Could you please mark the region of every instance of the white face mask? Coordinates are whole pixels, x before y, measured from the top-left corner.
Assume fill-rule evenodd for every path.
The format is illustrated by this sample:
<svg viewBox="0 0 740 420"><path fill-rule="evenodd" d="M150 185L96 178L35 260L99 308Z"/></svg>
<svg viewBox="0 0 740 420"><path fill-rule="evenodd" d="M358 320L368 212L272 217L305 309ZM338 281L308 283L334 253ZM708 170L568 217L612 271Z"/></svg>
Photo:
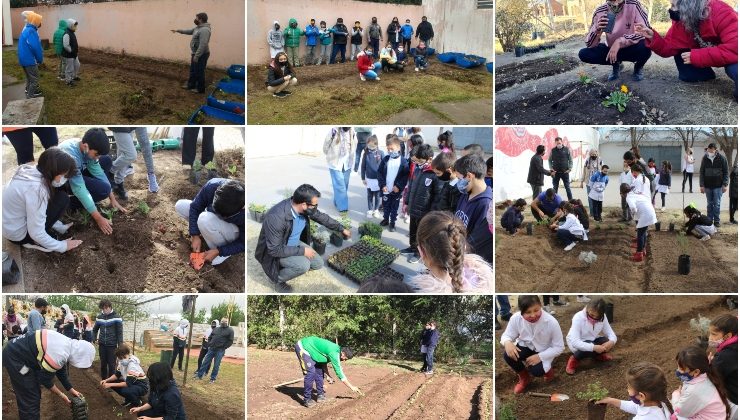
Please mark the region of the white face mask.
<svg viewBox="0 0 740 420"><path fill-rule="evenodd" d="M708 151L707 156L711 159L713 159L715 157L716 153L717 152L713 153L709 153Z"/></svg>
<svg viewBox="0 0 740 420"><path fill-rule="evenodd" d="M61 176L59 180L60 181L52 180L51 185L56 188L58 188L62 186L67 182L67 178L65 176Z"/></svg>

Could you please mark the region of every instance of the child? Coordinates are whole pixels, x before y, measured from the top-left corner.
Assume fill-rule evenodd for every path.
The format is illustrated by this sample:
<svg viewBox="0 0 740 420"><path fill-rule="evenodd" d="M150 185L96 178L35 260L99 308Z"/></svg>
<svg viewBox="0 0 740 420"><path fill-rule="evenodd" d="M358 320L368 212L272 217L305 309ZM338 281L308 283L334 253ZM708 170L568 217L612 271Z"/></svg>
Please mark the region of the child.
<svg viewBox="0 0 740 420"><path fill-rule="evenodd" d="M408 58L406 51L403 46L399 46L396 51L396 57L397 63L405 67L407 63L407 56Z"/></svg>
<svg viewBox="0 0 740 420"><path fill-rule="evenodd" d="M296 67L300 67L299 51L300 47L300 39L301 35L305 35L298 26L298 21L294 18L290 18L288 27L284 29L285 51L287 53L291 66Z"/></svg>
<svg viewBox="0 0 740 420"><path fill-rule="evenodd" d="M78 76L80 66L80 62L78 56L78 44L76 36L76 31L79 23L73 19L67 19L67 28L62 40L63 44L62 55L65 59L65 81L67 85L71 87L74 86L74 82L81 80Z"/></svg>
<svg viewBox="0 0 740 420"><path fill-rule="evenodd" d="M402 281L377 275L364 281L357 291L357 293L373 293L392 294L413 293L413 290L407 284Z"/></svg>
<svg viewBox="0 0 740 420"><path fill-rule="evenodd" d="M357 56L357 68L360 74L360 79L365 82L367 79L381 81L377 73L382 67L381 63L373 63L373 50L371 46L367 46L366 49Z"/></svg>
<svg viewBox="0 0 740 420"><path fill-rule="evenodd" d="M38 29L41 25L42 21L42 16L32 11L26 11L22 13L26 21L26 23L19 37L17 52L19 63L23 69L26 79L25 93L27 99L39 97L44 95L39 88L39 71L38 66L43 63L43 51L38 33Z"/></svg>
<svg viewBox="0 0 740 420"><path fill-rule="evenodd" d="M186 318L180 321L178 328L177 326L173 333L173 351L170 362L170 367L174 368L175 360L179 358L178 366L178 370L182 371L182 363L184 355L184 351L187 344L189 322Z"/></svg>
<svg viewBox="0 0 740 420"><path fill-rule="evenodd" d="M366 214L367 218L375 217L376 218L381 218L379 211L381 200L381 193L378 180L378 171L380 164L384 157L384 153L378 148L378 141L377 136L371 135L367 140L366 149L365 147L361 165L361 178L367 189L368 210Z"/></svg>
<svg viewBox="0 0 740 420"><path fill-rule="evenodd" d="M455 147L453 138L453 134L451 131L447 130L438 135L437 141L440 152L447 153L451 153L454 157L455 153Z"/></svg>
<svg viewBox="0 0 740 420"><path fill-rule="evenodd" d="M55 53L59 59L60 62L59 67L58 78L61 80L65 80L65 59L62 55L63 47L63 37L66 31L67 27L67 20L61 19L59 21L57 30L53 33L53 41Z"/></svg>
<svg viewBox="0 0 740 420"><path fill-rule="evenodd" d="M557 228L556 233L558 238L565 246L564 251L571 251L576 245L576 239L587 240L585 229L574 213L573 205L569 202L562 203L561 209L565 214L565 222Z"/></svg>
<svg viewBox="0 0 740 420"><path fill-rule="evenodd" d="M619 180L620 184L626 184L631 185L634 179L629 166L625 164L623 167L623 170L620 174L620 178ZM621 199L622 217L621 222L627 222L632 220L632 215L628 205L627 206L626 197L620 194Z"/></svg>
<svg viewBox="0 0 740 420"><path fill-rule="evenodd" d="M607 404L615 407L627 413L634 415L633 420L655 420L672 419L670 405L666 397L667 389L667 381L663 372L659 366L646 362L639 362L628 370L626 375L629 400L621 400L609 397L595 402L599 404Z"/></svg>
<svg viewBox="0 0 740 420"><path fill-rule="evenodd" d="M715 371L711 369L705 351L701 347L694 345L681 349L676 356L677 367L675 374L682 383L679 389L674 390L671 397L671 401L674 411L674 415L681 418L702 419L726 419L730 409L726 402L727 396L723 385L721 376L717 375Z"/></svg>
<svg viewBox="0 0 740 420"><path fill-rule="evenodd" d="M602 299L596 299L588 303L584 309L573 316L571 327L566 337L567 344L572 353L567 363L566 374L574 375L580 361L588 357L603 362L612 360L612 356L608 354L617 342L617 337L605 316L606 302Z"/></svg>
<svg viewBox="0 0 740 420"><path fill-rule="evenodd" d="M661 193L661 212L665 212L665 202L666 196L669 192L671 185L671 177L672 169L670 161L663 161L661 170L658 174L658 178L657 182L656 193ZM655 198L655 194L653 200L653 202Z"/></svg>
<svg viewBox="0 0 740 420"><path fill-rule="evenodd" d="M479 256L471 254L466 254L466 230L464 226L455 216L448 212L438 211L432 211L424 216L419 224L417 234L419 258L427 268L427 271L412 278L408 283L418 291L425 293L492 293L493 281L492 266Z"/></svg>
<svg viewBox="0 0 740 420"><path fill-rule="evenodd" d="M429 66L427 59L428 50L426 46L425 42L421 41L418 45L415 50L414 58L415 64L415 70L417 73L420 69L425 71Z"/></svg>
<svg viewBox="0 0 740 420"><path fill-rule="evenodd" d="M555 359L564 350L563 336L557 320L551 315L542 311L542 304L538 295L519 295L518 300L519 312L512 315L504 332L501 337L501 344L504 348L504 360L517 374L519 379L513 390L517 394L523 393L533 377L544 377L545 382L550 382L554 379L555 373L552 364Z"/></svg>
<svg viewBox="0 0 740 420"><path fill-rule="evenodd" d="M429 326L428 332L422 337L422 344L425 356L422 372L428 375L433 375L434 357L434 352L440 338L440 334L436 327L436 321L429 321L427 325Z"/></svg>
<svg viewBox="0 0 740 420"><path fill-rule="evenodd" d="M273 22L273 27L268 33L268 44L270 48L270 52L271 58L275 58L278 53L284 51L284 36L283 31L280 30L280 25L277 20Z"/></svg>
<svg viewBox="0 0 740 420"><path fill-rule="evenodd" d="M413 156L412 151L416 146L424 144L423 137L417 134L411 134L406 142L402 142L402 147L401 151L403 155L409 163L409 177L406 189L403 192L403 201L401 207L401 216L405 223L410 223L410 216L408 212L409 198L408 190L414 178L418 172L415 162L412 158Z"/></svg>
<svg viewBox="0 0 740 420"><path fill-rule="evenodd" d="M315 54L316 52L317 41L319 37L319 28L315 24L315 19L310 19L309 25L306 26L304 33L306 37L306 47L307 51L304 63L307 65L311 65L316 64L317 55Z"/></svg>
<svg viewBox="0 0 740 420"><path fill-rule="evenodd" d="M486 214L488 207L492 201L492 190L485 184L484 177L486 171L485 160L475 153L456 160L454 167L455 175L460 179L456 185L461 194L456 210L456 215L467 227L468 242L474 253L480 256L490 264L493 264L493 235L489 232Z"/></svg>
<svg viewBox="0 0 740 420"><path fill-rule="evenodd" d="M363 35L363 29L360 25L360 21L355 21L354 26L351 31L351 36L350 40L351 44L351 49L350 60L354 62L358 54L362 51Z"/></svg>
<svg viewBox="0 0 740 420"><path fill-rule="evenodd" d="M608 175L609 165L602 165L600 172L595 172L591 177L589 181L591 185L588 197L591 204L591 210L594 220L600 222L602 221L602 209L605 190L609 180Z"/></svg>
<svg viewBox="0 0 740 420"><path fill-rule="evenodd" d="M729 223L734 224L738 224L737 220L735 219L735 215L738 209L738 164L736 161L730 173L729 194L730 198L729 209Z"/></svg>
<svg viewBox="0 0 740 420"><path fill-rule="evenodd" d="M128 410L132 414L136 414L138 418L154 417L165 418L169 420L186 420L185 408L178 388L173 378L172 371L170 367L165 363L161 362L156 362L151 365L147 371L147 375L150 385L149 402L139 407L135 407Z"/></svg>
<svg viewBox="0 0 740 420"><path fill-rule="evenodd" d="M323 60L329 66L329 58L331 49L332 41L332 36L331 31L327 28L325 20L320 22L319 38L321 46L320 53L317 61L317 65L321 65ZM355 57L354 55L351 57Z"/></svg>
<svg viewBox="0 0 740 420"><path fill-rule="evenodd" d="M454 213L461 194L456 185L458 181L457 177L452 175L455 158L453 154L444 152L439 154L432 160L432 166L433 170L440 180L444 182L441 194L441 198L439 206L439 210L448 211Z"/></svg>
<svg viewBox="0 0 740 420"><path fill-rule="evenodd" d="M573 206L573 211L584 228L585 232L588 233L590 226L590 221L586 210L583 205L581 200L575 198L567 201Z"/></svg>
<svg viewBox="0 0 740 420"><path fill-rule="evenodd" d="M736 420L737 404L737 390L738 340L737 336L738 328L738 320L737 316L730 314L722 314L713 319L710 323L708 336L711 353L710 358L711 367L717 376L722 378L723 385L727 393L727 398L730 403L731 413Z"/></svg>
<svg viewBox="0 0 740 420"><path fill-rule="evenodd" d="M711 219L700 212L697 208L692 205L685 207L683 211L688 220L685 225L686 234L691 234L703 241L711 240L711 236L715 234L717 230Z"/></svg>
<svg viewBox="0 0 740 420"><path fill-rule="evenodd" d="M380 55L382 68L383 72L395 70L403 71L403 66L397 62L396 54L394 49L389 43L386 47L382 49Z"/></svg>
<svg viewBox="0 0 740 420"><path fill-rule="evenodd" d="M419 262L419 256L417 246L417 230L420 220L428 213L433 210L438 210L441 199L441 195L444 184L434 173L431 163L434 154L431 145L423 144L415 147L412 151L412 158L418 173L410 184L408 195L410 220L409 231L409 247L401 251L402 254L410 254L409 262L414 263Z"/></svg>
<svg viewBox="0 0 740 420"><path fill-rule="evenodd" d="M637 230L637 237L633 242L632 246L636 247L636 251L631 260L634 262L642 262L647 255L648 227L656 223L657 219L654 208L648 195L635 193L630 186L623 183L620 187L620 192L626 199L628 205L632 213L637 220L636 228Z"/></svg>
<svg viewBox="0 0 740 420"><path fill-rule="evenodd" d="M654 206L655 204L655 195L656 187L655 189L657 171L655 162L652 157L648 159L647 171L646 175L650 174L651 185L650 183L651 190L650 188L651 194L651 201Z"/></svg>
<svg viewBox="0 0 740 420"><path fill-rule="evenodd" d="M406 19L405 24L401 27L402 41L403 44L400 47L410 51L411 42L414 32L414 28L410 23L410 19Z"/></svg>
<svg viewBox="0 0 740 420"><path fill-rule="evenodd" d="M645 195L650 201L651 193L651 180L649 176L644 173L641 165L637 164L633 164L630 168L632 176L632 179L630 183L631 187L631 191L636 194Z"/></svg>
<svg viewBox="0 0 740 420"><path fill-rule="evenodd" d="M115 373L109 377L100 381L100 386L106 389L112 389L124 398L124 407L138 407L143 404L141 398L149 392L149 382L141 366L140 361L136 356L132 355L130 347L124 343L119 346L115 352L115 356L118 362L117 369Z"/></svg>
<svg viewBox="0 0 740 420"><path fill-rule="evenodd" d="M281 98L291 95L291 92L287 90L288 87L297 85L298 81L296 77L293 68L288 61L288 55L284 52L279 52L272 61L268 69L268 77L265 83L268 91L272 93L274 97Z"/></svg>
<svg viewBox="0 0 740 420"><path fill-rule="evenodd" d="M492 189L493 187L492 179L493 171L493 157L489 157L486 162L487 168L487 170L485 178L485 182L488 187Z"/></svg>
<svg viewBox="0 0 740 420"><path fill-rule="evenodd" d="M526 206L526 201L521 198L515 201L503 214L501 220L501 225L509 234L514 235L517 233L523 221L524 217L521 213Z"/></svg>
<svg viewBox="0 0 740 420"><path fill-rule="evenodd" d="M473 143L467 145L462 149L461 156L466 156L470 154L477 154L484 158L485 156L484 150L480 144Z"/></svg>
<svg viewBox="0 0 740 420"><path fill-rule="evenodd" d="M395 224L402 191L406 186L409 174L409 167L407 161L400 154L400 140L395 135L386 141L386 145L388 153L382 160L378 168L379 186L383 194L383 206L384 210L383 219L380 224L382 226L388 226L388 231L395 232Z"/></svg>

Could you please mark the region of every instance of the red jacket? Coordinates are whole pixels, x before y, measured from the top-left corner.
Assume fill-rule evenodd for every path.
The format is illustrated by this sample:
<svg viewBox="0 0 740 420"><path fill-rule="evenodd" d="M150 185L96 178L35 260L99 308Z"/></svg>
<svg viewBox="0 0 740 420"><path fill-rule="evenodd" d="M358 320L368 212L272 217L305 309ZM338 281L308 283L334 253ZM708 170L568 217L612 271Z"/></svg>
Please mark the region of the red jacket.
<svg viewBox="0 0 740 420"><path fill-rule="evenodd" d="M357 67L359 71L363 75L374 68L374 63L371 57L364 53L359 53L357 59Z"/></svg>
<svg viewBox="0 0 740 420"><path fill-rule="evenodd" d="M651 41L646 38L646 45L654 52L663 57L672 57L688 49L691 50L691 64L696 67L721 67L738 62L738 14L732 7L720 0L710 0L708 4L709 10L709 17L700 23L699 34L705 42L713 44L715 46L704 48L700 48L692 33L688 32L680 21L673 21L672 25L663 38L656 31Z"/></svg>

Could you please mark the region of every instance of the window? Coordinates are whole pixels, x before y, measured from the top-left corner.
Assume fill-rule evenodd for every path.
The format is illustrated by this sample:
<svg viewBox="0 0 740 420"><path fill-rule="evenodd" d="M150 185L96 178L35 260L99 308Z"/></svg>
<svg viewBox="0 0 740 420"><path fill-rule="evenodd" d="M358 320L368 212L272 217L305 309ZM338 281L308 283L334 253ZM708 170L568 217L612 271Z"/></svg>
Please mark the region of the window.
<svg viewBox="0 0 740 420"><path fill-rule="evenodd" d="M477 2L477 9L493 9L493 0L476 0Z"/></svg>

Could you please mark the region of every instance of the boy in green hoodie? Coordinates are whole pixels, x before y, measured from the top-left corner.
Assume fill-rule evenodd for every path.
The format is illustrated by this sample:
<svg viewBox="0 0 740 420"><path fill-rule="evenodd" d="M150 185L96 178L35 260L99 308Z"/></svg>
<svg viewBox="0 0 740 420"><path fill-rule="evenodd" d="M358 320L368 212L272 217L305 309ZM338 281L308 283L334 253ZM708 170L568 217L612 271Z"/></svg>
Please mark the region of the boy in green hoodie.
<svg viewBox="0 0 740 420"><path fill-rule="evenodd" d="M53 41L55 52L60 62L58 76L59 80L64 80L65 76L65 59L62 55L63 45L63 36L66 31L67 27L67 21L64 19L60 19L57 30L53 33Z"/></svg>
<svg viewBox="0 0 740 420"><path fill-rule="evenodd" d="M285 46L289 61L293 67L299 67L300 65L299 55L300 41L300 37L306 33L298 27L297 21L294 17L289 20L289 26L284 30Z"/></svg>

